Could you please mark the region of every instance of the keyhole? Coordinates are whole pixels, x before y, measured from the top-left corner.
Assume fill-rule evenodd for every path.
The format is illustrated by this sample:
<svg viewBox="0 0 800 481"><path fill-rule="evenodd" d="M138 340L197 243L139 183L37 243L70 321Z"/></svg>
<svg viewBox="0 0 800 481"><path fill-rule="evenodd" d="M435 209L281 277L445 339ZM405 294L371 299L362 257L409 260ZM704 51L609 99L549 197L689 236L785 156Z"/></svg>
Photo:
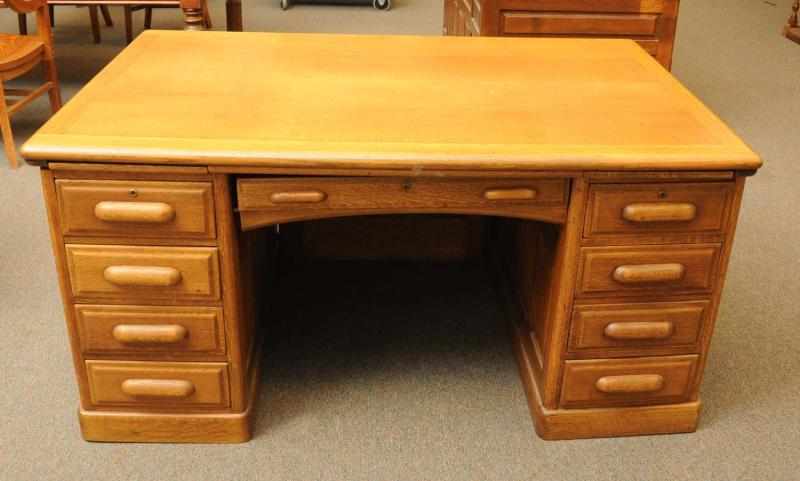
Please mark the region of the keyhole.
<svg viewBox="0 0 800 481"><path fill-rule="evenodd" d="M411 189L413 185L413 182L409 179L405 179L403 182L402 186L402 190L406 192L409 192Z"/></svg>
<svg viewBox="0 0 800 481"><path fill-rule="evenodd" d="M668 194L666 193L668 192L660 191L657 195L659 199L663 199L667 198Z"/></svg>
<svg viewBox="0 0 800 481"><path fill-rule="evenodd" d="M138 193L136 189L130 189L129 192L129 196L133 197L137 197L138 195Z"/></svg>

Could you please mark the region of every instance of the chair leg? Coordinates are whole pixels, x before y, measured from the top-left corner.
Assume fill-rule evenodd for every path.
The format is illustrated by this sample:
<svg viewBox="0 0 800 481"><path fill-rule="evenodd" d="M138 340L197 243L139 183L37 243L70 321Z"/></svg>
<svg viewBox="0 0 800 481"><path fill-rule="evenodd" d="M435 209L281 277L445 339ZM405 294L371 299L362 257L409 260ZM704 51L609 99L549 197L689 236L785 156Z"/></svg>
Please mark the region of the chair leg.
<svg viewBox="0 0 800 481"><path fill-rule="evenodd" d="M52 50L51 52L45 54L45 57L42 63L43 67L45 80L53 84L48 93L51 111L54 115L62 106L62 102L60 88L55 61L52 54Z"/></svg>
<svg viewBox="0 0 800 481"><path fill-rule="evenodd" d="M111 16L107 5L100 5L100 11L103 17L106 26L108 27L112 27L113 25L113 21Z"/></svg>
<svg viewBox="0 0 800 481"><path fill-rule="evenodd" d="M151 29L153 8L151 7L145 7L145 11L144 28L147 29Z"/></svg>
<svg viewBox="0 0 800 481"><path fill-rule="evenodd" d="M124 17L125 27L126 43L129 44L132 42L132 6L124 6Z"/></svg>
<svg viewBox="0 0 800 481"><path fill-rule="evenodd" d="M6 101L2 82L0 82L0 129L4 146L5 153L10 167L14 169L18 168L18 163L13 135L11 128L10 116L7 110Z"/></svg>
<svg viewBox="0 0 800 481"><path fill-rule="evenodd" d="M22 13L18 13L18 21L19 31L20 35L26 35L28 34L27 23L27 19L26 14Z"/></svg>
<svg viewBox="0 0 800 481"><path fill-rule="evenodd" d="M88 6L90 17L91 29L94 43L98 45L101 41L100 27L98 16L98 7L95 5L90 5Z"/></svg>

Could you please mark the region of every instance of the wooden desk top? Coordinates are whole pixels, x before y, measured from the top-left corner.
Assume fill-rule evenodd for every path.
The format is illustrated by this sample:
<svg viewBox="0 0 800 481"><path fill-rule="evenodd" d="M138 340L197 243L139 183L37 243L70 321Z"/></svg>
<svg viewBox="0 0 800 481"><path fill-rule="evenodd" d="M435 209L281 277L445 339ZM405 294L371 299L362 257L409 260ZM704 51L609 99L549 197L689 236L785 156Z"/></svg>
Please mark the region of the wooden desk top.
<svg viewBox="0 0 800 481"><path fill-rule="evenodd" d="M145 31L26 143L22 152L28 160L309 168L340 168L546 170L750 170L760 167L760 159L743 142L656 62L631 40L485 38Z"/></svg>

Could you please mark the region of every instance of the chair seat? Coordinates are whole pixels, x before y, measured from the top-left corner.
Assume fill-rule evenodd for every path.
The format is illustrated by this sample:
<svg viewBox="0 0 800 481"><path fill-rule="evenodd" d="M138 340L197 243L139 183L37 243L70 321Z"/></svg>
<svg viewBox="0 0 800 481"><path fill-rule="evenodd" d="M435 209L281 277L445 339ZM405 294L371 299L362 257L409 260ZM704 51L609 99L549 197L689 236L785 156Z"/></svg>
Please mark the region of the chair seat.
<svg viewBox="0 0 800 481"><path fill-rule="evenodd" d="M37 37L31 36L6 34L0 33L0 72L8 72L30 63L35 62L42 53L44 49L44 42Z"/></svg>

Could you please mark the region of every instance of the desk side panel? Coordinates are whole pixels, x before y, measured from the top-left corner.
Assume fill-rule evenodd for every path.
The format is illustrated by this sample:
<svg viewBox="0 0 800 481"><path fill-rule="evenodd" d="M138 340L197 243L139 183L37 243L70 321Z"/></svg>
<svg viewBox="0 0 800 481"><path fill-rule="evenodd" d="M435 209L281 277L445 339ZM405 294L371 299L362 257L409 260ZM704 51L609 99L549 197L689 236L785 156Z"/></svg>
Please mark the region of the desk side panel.
<svg viewBox="0 0 800 481"><path fill-rule="evenodd" d="M733 244L745 187L746 177L740 175L735 178L735 188L729 211L726 230L721 250L720 260L718 266L715 290L712 298L709 317L701 338L700 356L696 376L690 390L692 401L699 400L699 392L710 349L713 332L720 306L728 267L733 248Z"/></svg>
<svg viewBox="0 0 800 481"><path fill-rule="evenodd" d="M87 409L90 397L86 372L84 365L84 360L81 350L76 315L72 307L73 303L72 293L67 266L65 245L63 237L60 217L59 204L56 191L55 178L53 171L41 168L40 173L43 195L47 212L51 241L62 301L74 368L79 390L81 409Z"/></svg>

